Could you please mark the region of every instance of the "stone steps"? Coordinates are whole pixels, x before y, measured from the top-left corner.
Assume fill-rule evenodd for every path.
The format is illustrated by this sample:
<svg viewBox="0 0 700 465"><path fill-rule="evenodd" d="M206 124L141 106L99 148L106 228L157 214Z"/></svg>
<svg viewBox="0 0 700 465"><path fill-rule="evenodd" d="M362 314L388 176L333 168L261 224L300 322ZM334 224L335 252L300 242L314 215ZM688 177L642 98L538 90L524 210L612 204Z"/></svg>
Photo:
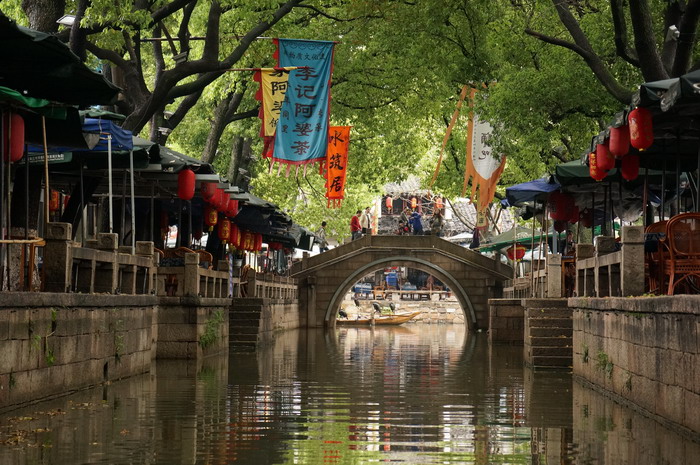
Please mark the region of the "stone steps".
<svg viewBox="0 0 700 465"><path fill-rule="evenodd" d="M229 340L231 348L238 349L255 349L258 341L258 337L260 330L260 324L262 309L264 303L264 299L250 298L245 299L234 299L234 302L229 313Z"/></svg>
<svg viewBox="0 0 700 465"><path fill-rule="evenodd" d="M525 304L525 332L524 349L525 363L533 367L554 368L570 368L573 363L573 314L567 306L567 299L526 299Z"/></svg>

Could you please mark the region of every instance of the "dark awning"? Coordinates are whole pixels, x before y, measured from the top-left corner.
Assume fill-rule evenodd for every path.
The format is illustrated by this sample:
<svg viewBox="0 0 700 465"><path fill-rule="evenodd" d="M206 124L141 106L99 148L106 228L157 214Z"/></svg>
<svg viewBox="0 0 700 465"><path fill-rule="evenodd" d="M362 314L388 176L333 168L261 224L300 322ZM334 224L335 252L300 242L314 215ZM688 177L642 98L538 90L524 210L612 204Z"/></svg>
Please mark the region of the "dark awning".
<svg viewBox="0 0 700 465"><path fill-rule="evenodd" d="M20 91L23 95L76 105L113 104L118 95L119 88L108 82L102 75L91 70L63 43L55 36L19 26L0 13L0 85Z"/></svg>

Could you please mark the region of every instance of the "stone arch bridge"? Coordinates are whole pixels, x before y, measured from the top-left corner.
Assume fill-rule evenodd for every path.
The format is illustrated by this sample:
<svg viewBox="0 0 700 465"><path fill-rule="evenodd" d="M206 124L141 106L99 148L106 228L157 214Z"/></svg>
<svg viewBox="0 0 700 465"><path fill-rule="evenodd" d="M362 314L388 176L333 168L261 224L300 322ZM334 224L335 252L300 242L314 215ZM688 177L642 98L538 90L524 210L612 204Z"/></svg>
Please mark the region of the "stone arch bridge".
<svg viewBox="0 0 700 465"><path fill-rule="evenodd" d="M366 236L312 257L306 256L294 265L291 271L293 277L297 278L299 289L299 306L301 327L315 327L332 326L344 297L356 282L369 273L391 266L405 266L432 274L448 286L457 298L465 315L465 320L473 328L488 328L488 299L501 297L503 280L512 278L512 268L478 253L434 236L393 236Z"/></svg>

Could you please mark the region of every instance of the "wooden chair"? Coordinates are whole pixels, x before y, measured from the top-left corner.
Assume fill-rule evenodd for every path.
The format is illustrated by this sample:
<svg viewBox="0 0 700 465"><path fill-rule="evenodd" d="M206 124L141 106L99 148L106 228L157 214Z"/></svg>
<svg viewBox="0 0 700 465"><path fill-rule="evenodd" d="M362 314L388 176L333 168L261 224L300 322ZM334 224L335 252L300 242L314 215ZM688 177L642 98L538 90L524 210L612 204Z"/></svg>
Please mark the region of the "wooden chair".
<svg viewBox="0 0 700 465"><path fill-rule="evenodd" d="M668 278L668 286L667 295L675 294L677 287L681 284L686 293L696 293L700 291L700 213L684 213L670 219L667 224L665 241L668 251L668 256L664 260L664 267L665 273Z"/></svg>
<svg viewBox="0 0 700 465"><path fill-rule="evenodd" d="M665 237L668 220L664 220L652 224L646 227L645 234L650 236L657 235L657 246L655 251L645 252L645 272L646 290L651 293L660 294L666 290L666 284L664 268L664 259L667 255Z"/></svg>

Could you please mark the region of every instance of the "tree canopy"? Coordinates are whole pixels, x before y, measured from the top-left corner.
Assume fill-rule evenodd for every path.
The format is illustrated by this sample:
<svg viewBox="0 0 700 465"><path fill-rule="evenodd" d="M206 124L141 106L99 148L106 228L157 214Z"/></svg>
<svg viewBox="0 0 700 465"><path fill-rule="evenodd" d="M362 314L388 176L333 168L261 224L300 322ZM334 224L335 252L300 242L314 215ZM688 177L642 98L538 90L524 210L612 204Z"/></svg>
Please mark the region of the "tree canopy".
<svg viewBox="0 0 700 465"><path fill-rule="evenodd" d="M354 210L365 205L389 182L398 182L414 174L430 182L440 146L463 85L470 84L482 89L472 108L494 125L494 147L509 158L502 180L503 186L536 178L558 163L577 158L593 136L629 100L640 82L678 76L694 68L698 57L695 38L700 11L700 0L434 0L410 1L224 0L136 0L8 0L0 8L22 24L57 33L78 54L124 89L117 109L127 116L126 127L161 142L214 163L219 171L288 209L299 222L315 227L325 218L340 237L347 234L347 223ZM346 206L338 210L325 210L323 179L316 174L290 179L268 174L266 163L261 159L255 83L250 72L226 72L230 68L272 66L273 45L267 36L337 41L332 89L331 124L353 125ZM446 149L443 165L433 190L449 196L460 194L464 172L467 108L466 104ZM73 27L60 30L54 21L67 12L77 17Z"/></svg>

